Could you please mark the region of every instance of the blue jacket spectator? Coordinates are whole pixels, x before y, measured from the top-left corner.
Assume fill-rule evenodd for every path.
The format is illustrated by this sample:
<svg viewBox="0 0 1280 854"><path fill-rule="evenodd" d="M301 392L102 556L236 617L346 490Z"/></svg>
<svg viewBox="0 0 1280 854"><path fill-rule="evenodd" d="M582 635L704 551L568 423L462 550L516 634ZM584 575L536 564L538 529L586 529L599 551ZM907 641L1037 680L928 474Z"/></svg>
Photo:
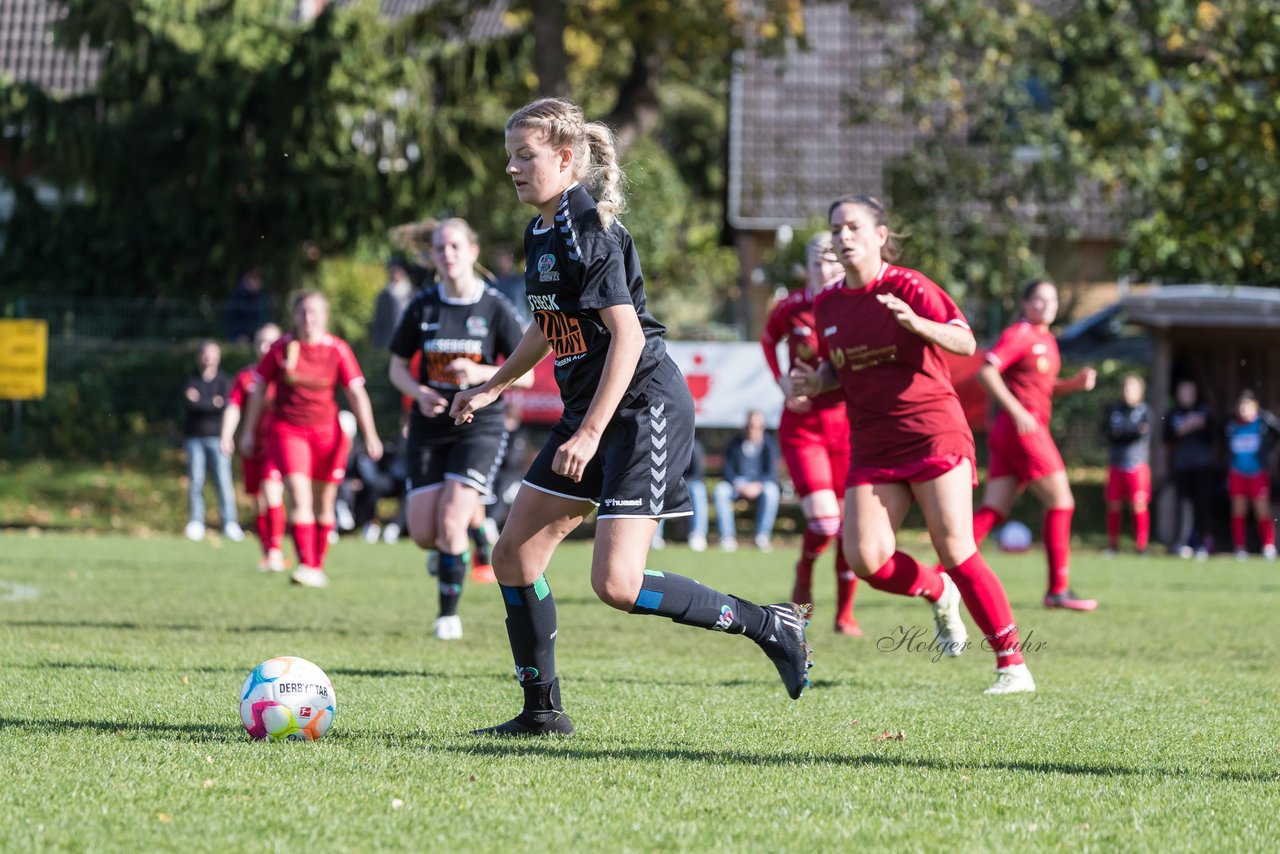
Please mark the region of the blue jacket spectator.
<svg viewBox="0 0 1280 854"><path fill-rule="evenodd" d="M779 450L775 439L766 433L763 414L753 409L748 415L747 424L743 434L732 441L727 449L722 474L722 481L716 485L714 495L721 550L734 551L737 547L733 506L734 500L743 499L757 502L755 545L763 551L771 550L771 535L778 510L780 495L778 476Z"/></svg>
<svg viewBox="0 0 1280 854"><path fill-rule="evenodd" d="M250 342L259 328L269 321L269 295L265 290L260 271L256 268L249 268L241 279L224 306L224 323L227 340L239 343Z"/></svg>

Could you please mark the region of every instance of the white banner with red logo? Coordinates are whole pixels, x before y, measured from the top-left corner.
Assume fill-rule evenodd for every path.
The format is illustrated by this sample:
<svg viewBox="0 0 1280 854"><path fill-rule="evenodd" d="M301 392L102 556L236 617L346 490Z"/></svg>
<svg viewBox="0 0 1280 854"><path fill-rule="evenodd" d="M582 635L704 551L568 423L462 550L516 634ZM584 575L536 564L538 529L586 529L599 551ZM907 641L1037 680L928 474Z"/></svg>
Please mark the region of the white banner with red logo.
<svg viewBox="0 0 1280 854"><path fill-rule="evenodd" d="M667 341L668 351L686 378L696 406L696 424L700 427L742 427L748 411L759 408L765 415L767 424L776 428L782 410L783 396L768 370L759 343ZM558 420L562 410L561 399L555 382L552 360L547 357L535 369L535 386L531 389L513 389L506 394L521 407L525 421L536 424L551 424ZM977 378L977 371L983 362L981 353L966 357L946 353L946 357L968 421L976 432L985 432L988 406L985 394Z"/></svg>
<svg viewBox="0 0 1280 854"><path fill-rule="evenodd" d="M700 342L679 342L667 341L668 351L685 377L695 402L697 427L742 427L749 410L758 409L764 413L768 424L776 426L782 410L783 396L768 370L760 345L752 343ZM535 368L535 383L533 389L511 389L506 394L521 408L524 420L529 423L548 424L557 421L562 411L560 395L554 380L552 360L548 357Z"/></svg>

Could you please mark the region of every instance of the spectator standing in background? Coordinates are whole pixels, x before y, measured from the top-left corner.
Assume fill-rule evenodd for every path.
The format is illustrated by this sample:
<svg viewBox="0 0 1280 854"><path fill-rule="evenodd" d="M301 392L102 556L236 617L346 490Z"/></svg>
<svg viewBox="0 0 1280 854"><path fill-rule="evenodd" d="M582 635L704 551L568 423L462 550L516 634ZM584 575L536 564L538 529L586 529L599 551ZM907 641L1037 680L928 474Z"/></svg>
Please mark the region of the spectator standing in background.
<svg viewBox="0 0 1280 854"><path fill-rule="evenodd" d="M738 546L735 532L733 503L740 498L757 502L755 545L762 551L771 551L771 536L779 505L778 463L779 451L775 441L766 432L763 413L758 410L750 410L744 433L731 441L726 452L721 482L716 485L714 495L721 550L733 552Z"/></svg>
<svg viewBox="0 0 1280 854"><path fill-rule="evenodd" d="M269 296L265 289L260 270L256 267L250 267L244 274L226 302L224 306L226 339L236 343L249 343L258 329L269 320Z"/></svg>
<svg viewBox="0 0 1280 854"><path fill-rule="evenodd" d="M415 289L405 262L399 258L392 258L387 265L387 281L383 289L377 296L370 328L370 342L377 348L384 349L389 346L400 319L413 296Z"/></svg>
<svg viewBox="0 0 1280 854"><path fill-rule="evenodd" d="M532 320L526 293L524 273L516 268L514 256L510 248L504 246L498 248L494 253L495 269L495 280L492 285L513 304L522 328L527 327Z"/></svg>
<svg viewBox="0 0 1280 854"><path fill-rule="evenodd" d="M198 371L188 378L183 388L183 401L185 408L184 445L188 467L190 513L184 536L193 541L203 540L205 533L205 505L203 492L206 473L211 467L219 500L220 518L224 535L237 543L245 538L238 523L229 457L222 449L220 440L222 417L231 389L231 381L220 369L221 347L211 339L201 342L197 355Z"/></svg>
<svg viewBox="0 0 1280 854"><path fill-rule="evenodd" d="M1276 558L1275 527L1271 511L1269 468L1267 464L1275 438L1280 434L1280 420L1266 410L1261 410L1253 391L1246 389L1239 396L1236 408L1236 417L1226 425L1225 431L1230 457L1228 477L1228 491L1231 503L1231 524L1236 558L1242 560L1248 557L1246 546L1246 515L1251 504L1256 518L1264 557L1270 561Z"/></svg>
<svg viewBox="0 0 1280 854"><path fill-rule="evenodd" d="M1108 554L1114 555L1118 550L1123 505L1128 502L1133 509L1135 547L1140 554L1145 553L1149 543L1151 479L1149 463L1151 415L1145 400L1145 382L1137 374L1127 374L1122 381L1122 399L1110 407L1104 431L1109 444L1109 471L1105 497L1107 506Z"/></svg>
<svg viewBox="0 0 1280 854"><path fill-rule="evenodd" d="M1176 553L1183 558L1207 559L1210 516L1210 498L1213 487L1213 419L1207 407L1200 403L1197 385L1193 380L1181 380L1175 388L1175 405L1166 418L1164 426L1164 440L1170 447L1170 465L1176 490L1179 524Z"/></svg>

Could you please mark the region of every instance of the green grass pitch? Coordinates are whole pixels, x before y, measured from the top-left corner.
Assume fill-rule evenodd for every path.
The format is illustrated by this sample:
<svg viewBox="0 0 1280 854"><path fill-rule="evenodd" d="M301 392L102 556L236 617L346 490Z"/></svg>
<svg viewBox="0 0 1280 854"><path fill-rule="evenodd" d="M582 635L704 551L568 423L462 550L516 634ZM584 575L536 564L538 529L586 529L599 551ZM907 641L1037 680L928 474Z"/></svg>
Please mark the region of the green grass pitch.
<svg viewBox="0 0 1280 854"><path fill-rule="evenodd" d="M65 850L804 850L1084 850L1276 850L1280 842L1280 564L1216 558L1205 565L1162 557L1105 559L1081 548L1075 558L1074 585L1103 602L1096 614L1042 610L1043 556L988 554L1010 592L1040 692L1031 696L985 697L993 659L976 649L955 660L934 661L930 651L878 650L903 627L931 626L927 606L860 587L857 611L868 637L850 640L831 633L830 556L820 563L813 685L801 702L788 701L771 665L750 641L614 612L593 598L587 580L588 544L564 546L549 572L560 615L559 670L577 738L515 743L466 734L515 714L519 704L496 587L468 586L462 605L465 639L446 644L431 637L435 592L413 547L342 542L332 550L330 590L302 590L253 571L255 546L212 541L0 535L0 851ZM315 744L260 744L247 738L237 718L238 688L253 665L282 653L303 656L324 667L335 684L339 711L327 738ZM652 567L686 574L757 601L777 601L789 591L793 552L694 555L675 547L650 556ZM915 534L907 546L925 555Z"/></svg>

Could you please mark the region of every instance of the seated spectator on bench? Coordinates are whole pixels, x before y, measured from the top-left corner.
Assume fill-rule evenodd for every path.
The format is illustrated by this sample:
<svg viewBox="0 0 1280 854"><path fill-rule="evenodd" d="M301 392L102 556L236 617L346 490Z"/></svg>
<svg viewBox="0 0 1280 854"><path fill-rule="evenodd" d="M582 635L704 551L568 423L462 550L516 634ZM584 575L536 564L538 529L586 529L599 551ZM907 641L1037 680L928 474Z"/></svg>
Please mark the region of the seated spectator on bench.
<svg viewBox="0 0 1280 854"><path fill-rule="evenodd" d="M715 487L714 496L721 550L734 552L738 545L735 533L734 502L740 499L757 502L755 544L761 551L771 550L771 535L778 511L780 499L778 472L779 450L775 440L766 433L763 412L753 410L748 413L747 423L743 434L733 440L726 451L721 480Z"/></svg>

